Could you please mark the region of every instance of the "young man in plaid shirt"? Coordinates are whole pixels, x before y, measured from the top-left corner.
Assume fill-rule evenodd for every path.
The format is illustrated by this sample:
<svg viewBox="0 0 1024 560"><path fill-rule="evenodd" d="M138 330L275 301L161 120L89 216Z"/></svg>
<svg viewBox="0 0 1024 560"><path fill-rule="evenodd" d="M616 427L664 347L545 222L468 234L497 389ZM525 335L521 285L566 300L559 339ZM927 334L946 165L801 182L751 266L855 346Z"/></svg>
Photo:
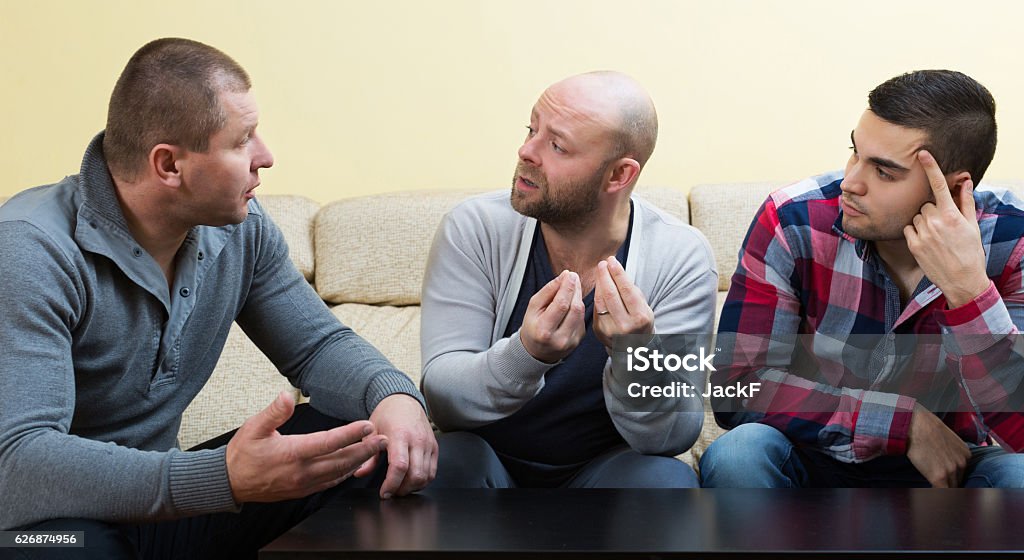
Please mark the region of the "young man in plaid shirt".
<svg viewBox="0 0 1024 560"><path fill-rule="evenodd" d="M995 104L989 91L970 77L953 71L918 71L890 79L870 92L869 106L851 134L852 152L844 172L812 178L775 192L763 204L748 231L720 322L714 385L761 385L750 398L713 400L719 425L733 429L710 446L700 463L705 486L776 487L837 486L1024 487L1024 460L1013 452L1024 447L1021 380L1024 375L1023 351L1015 346L1023 319L1024 205L1005 190L975 189L993 156L996 144Z"/></svg>

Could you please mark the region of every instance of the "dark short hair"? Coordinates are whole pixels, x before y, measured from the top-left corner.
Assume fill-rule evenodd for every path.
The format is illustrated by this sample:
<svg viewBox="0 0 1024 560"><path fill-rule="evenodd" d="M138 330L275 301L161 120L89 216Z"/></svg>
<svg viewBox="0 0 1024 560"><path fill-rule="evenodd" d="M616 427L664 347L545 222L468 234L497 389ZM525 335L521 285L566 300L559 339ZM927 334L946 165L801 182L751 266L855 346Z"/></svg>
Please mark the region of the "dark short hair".
<svg viewBox="0 0 1024 560"><path fill-rule="evenodd" d="M221 51L197 41L178 38L162 38L146 44L132 56L116 83L110 100L103 146L105 156L111 171L132 178L139 171L153 146L162 143L181 145L192 151L203 152L207 151L210 136L222 128L226 122L226 116L217 96L223 91L244 92L252 87L249 77L239 64Z"/></svg>
<svg viewBox="0 0 1024 560"><path fill-rule="evenodd" d="M990 92L976 80L962 73L948 70L921 70L897 76L876 87L869 95L869 109L883 120L901 126L923 131L927 136L925 148L933 155L943 171L947 173L965 170L969 172L974 183L980 182L995 153L997 137L995 117L995 102Z"/></svg>

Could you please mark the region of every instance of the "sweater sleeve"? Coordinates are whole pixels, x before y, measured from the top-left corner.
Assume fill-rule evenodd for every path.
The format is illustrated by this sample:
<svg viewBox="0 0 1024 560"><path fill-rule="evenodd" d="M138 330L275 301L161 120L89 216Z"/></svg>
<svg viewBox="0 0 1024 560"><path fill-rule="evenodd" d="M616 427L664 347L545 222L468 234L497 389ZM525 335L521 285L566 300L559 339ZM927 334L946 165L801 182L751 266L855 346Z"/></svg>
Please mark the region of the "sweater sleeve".
<svg viewBox="0 0 1024 560"><path fill-rule="evenodd" d="M289 259L287 245L281 232L265 212L262 217L262 231L255 248L257 256L252 284L237 321L247 335L289 380L309 397L311 405L324 413L343 420L366 419L382 399L395 394L406 394L415 398L425 407L422 396L408 376L399 370L374 347L335 317Z"/></svg>
<svg viewBox="0 0 1024 560"><path fill-rule="evenodd" d="M497 319L496 270L488 241L483 234L473 235L469 231L484 232L480 219L466 206L459 206L444 218L435 236L427 263L422 295L421 346L423 365L422 385L432 418L438 427L446 431L469 429L491 423L515 413L544 387L544 374L554 365L538 361L526 351L517 332L492 344L491 337Z"/></svg>
<svg viewBox="0 0 1024 560"><path fill-rule="evenodd" d="M73 331L89 305L80 269L55 241L30 224L15 221L0 223L0 316L4 319L0 334L0 492L4 505L0 510L0 529L9 529L52 518L90 518L108 521L149 521L235 509L227 479L223 449L189 453L173 450L165 452L143 451L69 434L76 405L75 368L72 357Z"/></svg>

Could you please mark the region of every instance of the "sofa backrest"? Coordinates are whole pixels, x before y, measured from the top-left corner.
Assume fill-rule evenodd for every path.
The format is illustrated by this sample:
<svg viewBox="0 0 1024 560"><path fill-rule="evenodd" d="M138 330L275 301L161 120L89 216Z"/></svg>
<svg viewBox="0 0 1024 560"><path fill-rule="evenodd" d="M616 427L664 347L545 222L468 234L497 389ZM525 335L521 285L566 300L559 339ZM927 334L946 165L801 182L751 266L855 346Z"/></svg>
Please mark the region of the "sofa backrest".
<svg viewBox="0 0 1024 560"><path fill-rule="evenodd" d="M473 190L469 191L413 191L374 195L340 200L326 205L317 215L315 223L316 288L321 297L331 305L351 303L395 306L418 305L425 266L434 235L444 215L454 206L469 197L487 191ZM686 198L680 190L657 187L639 187L637 194L683 220L688 222L688 207Z"/></svg>
<svg viewBox="0 0 1024 560"><path fill-rule="evenodd" d="M308 281L313 282L315 265L313 235L313 225L315 217L320 208L320 204L305 197L293 195L269 195L258 198L259 202L281 230L287 242L291 259L295 265Z"/></svg>
<svg viewBox="0 0 1024 560"><path fill-rule="evenodd" d="M770 193L790 183L783 181L722 184L704 184L693 187L689 193L690 211L690 223L707 237L712 248L719 274L719 290L728 290L730 281L738 261L738 252L754 215Z"/></svg>

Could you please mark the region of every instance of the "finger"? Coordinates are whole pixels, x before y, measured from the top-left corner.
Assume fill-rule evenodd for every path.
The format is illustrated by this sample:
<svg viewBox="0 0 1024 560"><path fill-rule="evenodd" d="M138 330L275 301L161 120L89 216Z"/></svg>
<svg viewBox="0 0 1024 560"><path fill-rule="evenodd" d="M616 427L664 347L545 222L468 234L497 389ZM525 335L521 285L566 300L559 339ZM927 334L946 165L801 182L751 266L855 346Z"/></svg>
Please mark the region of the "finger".
<svg viewBox="0 0 1024 560"><path fill-rule="evenodd" d="M408 472L410 459L408 446L406 442L393 439L389 444L387 449L388 455L388 464L387 473L380 489L380 495L381 499L390 499L398 491Z"/></svg>
<svg viewBox="0 0 1024 560"><path fill-rule="evenodd" d="M426 486L428 479L429 466L428 463L428 450L423 448L418 449L413 449L410 455L410 464L409 469L401 485L395 494L399 496L404 496L421 489Z"/></svg>
<svg viewBox="0 0 1024 560"><path fill-rule="evenodd" d="M367 421L359 421L325 431L287 436L293 446L293 453L300 459L313 459L330 454L359 442L371 434L373 430L372 424Z"/></svg>
<svg viewBox="0 0 1024 560"><path fill-rule="evenodd" d="M382 436L373 436L338 450L330 454L318 457L305 463L308 474L312 484L318 484L332 480L340 481L351 477L380 452L386 441Z"/></svg>
<svg viewBox="0 0 1024 560"><path fill-rule="evenodd" d="M540 312L545 313L555 307L555 312L551 313L560 319L568 309L568 304L571 303L573 291L575 287L571 279L572 275L571 271L565 270L555 279L558 283L557 288L548 300L548 304Z"/></svg>
<svg viewBox="0 0 1024 560"><path fill-rule="evenodd" d="M978 224L976 206L974 196L974 186L972 180L966 179L961 186L959 200L959 208L964 217L972 224Z"/></svg>
<svg viewBox="0 0 1024 560"><path fill-rule="evenodd" d="M377 467L379 454L374 454L370 459L365 462L357 469L353 475L358 478L364 477L372 473Z"/></svg>
<svg viewBox="0 0 1024 560"><path fill-rule="evenodd" d="M547 330L555 331L564 322L567 316L571 313L573 304L578 288L578 280L573 280L575 273L566 271L558 291L551 303L541 314L541 325Z"/></svg>
<svg viewBox="0 0 1024 560"><path fill-rule="evenodd" d="M246 426L250 436L259 437L267 437L271 435L293 415L295 406L294 396L283 390L267 407L247 420Z"/></svg>
<svg viewBox="0 0 1024 560"><path fill-rule="evenodd" d="M624 269L613 255L609 260L609 271L618 291L620 297L627 312L633 313L646 306L646 301L642 294L636 287L626 273Z"/></svg>
<svg viewBox="0 0 1024 560"><path fill-rule="evenodd" d="M628 313L617 286L612 276L611 266L607 259L598 263L598 274L597 283L601 285L602 299L604 310L608 311L611 317L619 321L624 320Z"/></svg>
<svg viewBox="0 0 1024 560"><path fill-rule="evenodd" d="M919 238L917 231L913 225L908 225L904 227L903 232L905 238L907 242L908 247L913 254L914 249L917 245ZM916 217L915 222L916 224Z"/></svg>
<svg viewBox="0 0 1024 560"><path fill-rule="evenodd" d="M549 306L553 299L560 289L562 278L567 272L563 271L534 294L531 298L528 305L528 311L531 310L538 312Z"/></svg>
<svg viewBox="0 0 1024 560"><path fill-rule="evenodd" d="M431 453L429 459L429 480L432 481L436 478L439 459L439 447L435 443L432 447Z"/></svg>
<svg viewBox="0 0 1024 560"><path fill-rule="evenodd" d="M926 173L936 201L936 205L940 209L945 209L954 206L954 202L943 173L933 156L926 150L920 150L917 155Z"/></svg>

